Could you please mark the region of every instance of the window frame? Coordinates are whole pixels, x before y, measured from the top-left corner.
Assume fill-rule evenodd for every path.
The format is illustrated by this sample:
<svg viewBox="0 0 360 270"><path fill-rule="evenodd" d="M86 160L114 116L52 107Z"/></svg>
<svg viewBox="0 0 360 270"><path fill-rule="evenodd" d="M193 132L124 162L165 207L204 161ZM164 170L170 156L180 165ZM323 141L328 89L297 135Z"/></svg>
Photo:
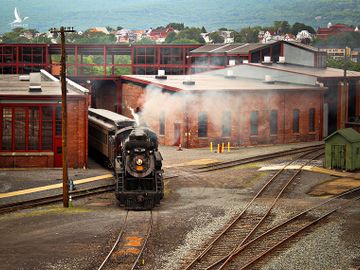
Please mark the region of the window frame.
<svg viewBox="0 0 360 270"><path fill-rule="evenodd" d="M300 133L300 110L296 108L294 109L293 110L293 114L292 129L293 133L297 134Z"/></svg>
<svg viewBox="0 0 360 270"><path fill-rule="evenodd" d="M198 113L198 137L200 138L204 138L208 137L208 120L207 113L203 111L202 111Z"/></svg>
<svg viewBox="0 0 360 270"><path fill-rule="evenodd" d="M250 136L258 136L259 131L258 130L258 125L259 111L251 111L250 114Z"/></svg>
<svg viewBox="0 0 360 270"><path fill-rule="evenodd" d="M278 110L271 110L270 113L270 135L278 135ZM273 132L274 131L276 132Z"/></svg>
<svg viewBox="0 0 360 270"><path fill-rule="evenodd" d="M60 106L57 104L10 104L4 103L0 105L0 152L53 152L54 148L55 139L55 109ZM3 131L4 120L3 115L4 109L9 109L11 116L11 128L10 147L4 148L4 142L3 138L4 132ZM51 127L51 135L49 147L44 148L43 145L44 140L43 135L43 108L49 108L49 112L51 112L49 116L48 127ZM25 145L23 149L19 149L16 145L16 125L19 124L24 125L24 129L21 129L22 133L20 133L21 138L25 140ZM15 115L17 110L23 110L25 117L21 122L23 123L17 123ZM33 120L31 115L32 111L37 112L37 115ZM31 127L35 128L34 136L31 135L32 133Z"/></svg>

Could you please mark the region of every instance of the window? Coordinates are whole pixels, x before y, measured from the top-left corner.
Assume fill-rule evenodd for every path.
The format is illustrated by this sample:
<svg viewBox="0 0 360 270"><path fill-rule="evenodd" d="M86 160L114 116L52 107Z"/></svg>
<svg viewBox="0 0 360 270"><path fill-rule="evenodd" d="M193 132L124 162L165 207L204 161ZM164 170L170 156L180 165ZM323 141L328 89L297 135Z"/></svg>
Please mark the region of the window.
<svg viewBox="0 0 360 270"><path fill-rule="evenodd" d="M198 119L198 137L207 137L207 116L206 112L199 112Z"/></svg>
<svg viewBox="0 0 360 270"><path fill-rule="evenodd" d="M30 150L34 150L39 149L39 124L39 108L37 107L30 107L29 110L29 122L28 137L29 135L28 148Z"/></svg>
<svg viewBox="0 0 360 270"><path fill-rule="evenodd" d="M271 110L270 115L270 134L272 135L276 135L278 132L278 111L276 110Z"/></svg>
<svg viewBox="0 0 360 270"><path fill-rule="evenodd" d="M309 132L314 132L315 130L315 109L313 108L312 107L309 111Z"/></svg>
<svg viewBox="0 0 360 270"><path fill-rule="evenodd" d="M295 133L299 133L299 111L298 109L294 109L293 112L293 132Z"/></svg>
<svg viewBox="0 0 360 270"><path fill-rule="evenodd" d="M222 137L230 137L231 135L231 112L227 111L222 113Z"/></svg>
<svg viewBox="0 0 360 270"><path fill-rule="evenodd" d="M50 106L35 106L21 107L16 106L12 107L0 107L0 114L2 126L1 140L1 151L31 151L52 150L53 146L53 129L54 107Z"/></svg>
<svg viewBox="0 0 360 270"><path fill-rule="evenodd" d="M51 107L43 107L42 110L42 149L44 150L48 150L52 149L52 145L53 129L52 127L53 121L52 122L53 108Z"/></svg>
<svg viewBox="0 0 360 270"><path fill-rule="evenodd" d="M160 114L159 121L159 126L160 126L159 130L159 134L161 135L165 135L165 112L161 112Z"/></svg>
<svg viewBox="0 0 360 270"><path fill-rule="evenodd" d="M25 115L25 109L23 108L15 108L15 117L14 128L15 146L15 150L25 150L26 148L26 137L25 120L26 122Z"/></svg>
<svg viewBox="0 0 360 270"><path fill-rule="evenodd" d="M12 148L12 122L13 124L12 118L13 120L12 113L12 108L8 108L4 107L2 111L3 113L2 118L3 122L2 131L2 150L11 150Z"/></svg>
<svg viewBox="0 0 360 270"><path fill-rule="evenodd" d="M258 135L258 111L252 111L250 117L250 121L251 133L249 134L254 135Z"/></svg>

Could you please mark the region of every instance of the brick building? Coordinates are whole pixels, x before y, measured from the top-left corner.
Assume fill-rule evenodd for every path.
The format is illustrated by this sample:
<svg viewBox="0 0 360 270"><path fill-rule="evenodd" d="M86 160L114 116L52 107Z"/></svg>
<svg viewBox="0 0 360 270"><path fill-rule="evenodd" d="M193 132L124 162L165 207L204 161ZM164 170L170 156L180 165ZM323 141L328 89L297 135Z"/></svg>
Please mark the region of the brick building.
<svg viewBox="0 0 360 270"><path fill-rule="evenodd" d="M142 108L141 116L143 121L155 130L159 135L159 142L166 145L176 145L180 143L186 147L203 147L208 146L210 142L230 142L234 145L248 145L278 143L284 143L321 140L323 129L323 101L326 88L316 85L314 81L309 80L306 84L297 84L294 79L279 81L272 81L270 76L265 76L261 79L239 77L237 67L204 74L194 75L190 78L182 76L168 76L166 80L158 80L154 76L136 75L122 77L122 98L128 103L123 109L126 115L131 116L127 106L138 107Z"/></svg>
<svg viewBox="0 0 360 270"><path fill-rule="evenodd" d="M61 144L62 146L61 125L61 86L59 80L43 70L39 73L32 73L29 75L4 75L0 77L0 167L61 167L62 163ZM87 145L88 141L87 126L88 90L73 82L68 80L67 85L68 92L67 96L68 106L68 166L74 168L87 166Z"/></svg>

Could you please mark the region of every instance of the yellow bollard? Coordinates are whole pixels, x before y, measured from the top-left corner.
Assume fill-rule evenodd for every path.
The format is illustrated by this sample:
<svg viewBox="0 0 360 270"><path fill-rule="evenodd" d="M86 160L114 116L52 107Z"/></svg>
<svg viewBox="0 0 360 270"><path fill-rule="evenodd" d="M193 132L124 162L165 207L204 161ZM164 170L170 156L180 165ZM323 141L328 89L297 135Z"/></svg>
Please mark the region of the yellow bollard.
<svg viewBox="0 0 360 270"><path fill-rule="evenodd" d="M221 147L222 150L222 154L224 151L224 142L222 142L222 149Z"/></svg>
<svg viewBox="0 0 360 270"><path fill-rule="evenodd" d="M230 142L228 142L228 152L230 152Z"/></svg>
<svg viewBox="0 0 360 270"><path fill-rule="evenodd" d="M220 153L220 144L218 144L217 147L217 152Z"/></svg>
<svg viewBox="0 0 360 270"><path fill-rule="evenodd" d="M210 142L210 151L212 154L213 150L213 144L214 143Z"/></svg>

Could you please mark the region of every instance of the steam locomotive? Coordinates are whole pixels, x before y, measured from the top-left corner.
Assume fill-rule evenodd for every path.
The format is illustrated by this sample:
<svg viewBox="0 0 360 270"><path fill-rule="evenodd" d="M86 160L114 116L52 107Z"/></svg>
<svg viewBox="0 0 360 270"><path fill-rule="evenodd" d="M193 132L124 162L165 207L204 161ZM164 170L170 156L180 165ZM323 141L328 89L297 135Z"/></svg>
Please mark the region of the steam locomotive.
<svg viewBox="0 0 360 270"><path fill-rule="evenodd" d="M134 120L106 110L90 108L89 111L89 146L93 151L103 156L113 169L116 183L115 188L115 195L120 204L127 209L138 210L144 210L151 209L159 204L164 195L162 160L161 154L158 150L158 143L156 134L148 128L143 126L138 126Z"/></svg>

